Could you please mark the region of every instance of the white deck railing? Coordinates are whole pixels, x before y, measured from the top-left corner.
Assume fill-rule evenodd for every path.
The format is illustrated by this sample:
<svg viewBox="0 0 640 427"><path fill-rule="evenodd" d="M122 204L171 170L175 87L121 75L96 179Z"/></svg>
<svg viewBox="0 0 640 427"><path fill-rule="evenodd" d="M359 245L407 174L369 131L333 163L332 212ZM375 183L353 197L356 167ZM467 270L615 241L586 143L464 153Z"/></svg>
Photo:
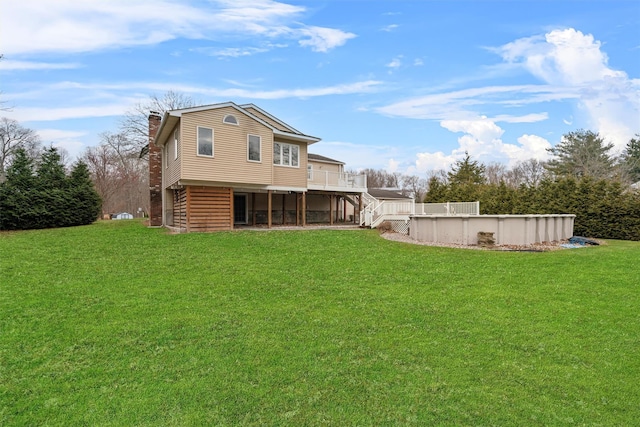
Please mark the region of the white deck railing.
<svg viewBox="0 0 640 427"><path fill-rule="evenodd" d="M309 171L308 178L308 188L314 190L350 191L357 192L361 192L366 191L367 182L366 181L366 174L359 174L343 173L324 171L317 171Z"/></svg>
<svg viewBox="0 0 640 427"><path fill-rule="evenodd" d="M435 203L415 203L412 201L376 201L368 204L362 211L360 217L360 224L374 228L386 220L403 220L408 221L411 215L479 215L479 202L457 202Z"/></svg>

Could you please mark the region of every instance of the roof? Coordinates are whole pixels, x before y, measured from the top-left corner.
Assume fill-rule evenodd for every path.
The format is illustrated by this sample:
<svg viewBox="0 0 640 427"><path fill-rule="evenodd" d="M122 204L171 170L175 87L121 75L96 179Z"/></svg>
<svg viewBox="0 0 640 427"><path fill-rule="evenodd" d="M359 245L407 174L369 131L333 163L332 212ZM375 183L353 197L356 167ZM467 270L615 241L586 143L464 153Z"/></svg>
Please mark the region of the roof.
<svg viewBox="0 0 640 427"><path fill-rule="evenodd" d="M226 102L172 110L165 112L160 127L159 127L155 141L165 141L169 136L169 134L182 115L195 112L211 110L230 107L258 122L272 130L274 135L305 142L311 144L320 141L320 138L307 135L300 132L263 110L253 104L245 104L241 106L231 102ZM275 121L284 127L286 131L277 128L248 111L247 108L252 108Z"/></svg>
<svg viewBox="0 0 640 427"><path fill-rule="evenodd" d="M331 163L335 164L344 165L344 162L343 162L333 159L321 155L310 153L308 153L308 160L310 160L318 162Z"/></svg>
<svg viewBox="0 0 640 427"><path fill-rule="evenodd" d="M398 192L393 190L380 188L369 188L367 191L370 195L378 199L411 199L410 197L404 196Z"/></svg>

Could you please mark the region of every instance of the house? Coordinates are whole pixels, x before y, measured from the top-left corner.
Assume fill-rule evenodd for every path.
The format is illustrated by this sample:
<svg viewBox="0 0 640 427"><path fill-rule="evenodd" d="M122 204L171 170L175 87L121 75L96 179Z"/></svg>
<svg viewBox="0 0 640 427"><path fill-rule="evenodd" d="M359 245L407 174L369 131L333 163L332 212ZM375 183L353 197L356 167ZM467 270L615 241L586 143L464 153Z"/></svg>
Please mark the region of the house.
<svg viewBox="0 0 640 427"><path fill-rule="evenodd" d="M321 140L317 137L306 135L253 104L238 105L232 102L222 103L167 111L162 118L158 113L150 113L149 121L150 225L176 227L186 231L230 230L243 225L305 225L309 223L332 223L348 220L357 221L357 216L362 209L362 193L366 191L366 175L346 173L343 162L309 153L309 147Z"/></svg>
<svg viewBox="0 0 640 427"><path fill-rule="evenodd" d="M404 196L396 189L380 188L368 188L368 193L375 198L380 201L413 201L412 197Z"/></svg>

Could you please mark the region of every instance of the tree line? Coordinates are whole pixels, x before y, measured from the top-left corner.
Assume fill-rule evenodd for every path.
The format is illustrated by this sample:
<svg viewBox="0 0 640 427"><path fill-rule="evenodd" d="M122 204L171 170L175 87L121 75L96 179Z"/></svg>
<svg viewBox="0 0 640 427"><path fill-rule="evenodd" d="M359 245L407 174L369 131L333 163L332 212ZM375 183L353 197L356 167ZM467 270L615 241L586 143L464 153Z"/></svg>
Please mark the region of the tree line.
<svg viewBox="0 0 640 427"><path fill-rule="evenodd" d="M640 140L638 136L629 141L620 157L616 158L611 155L612 144L608 144L597 134L590 131L580 130L566 134L562 141L550 150L553 157L549 162L539 164L540 168L529 168L530 176L521 175L519 179L513 179L520 174L507 170L489 180L487 174L488 167L471 158L467 153L462 160L457 161L447 173L431 176L424 202L435 203L450 201L480 201L481 214L576 214L574 231L576 235L613 239L640 240L640 190L633 183L640 181ZM534 162L528 162L528 166L533 166Z"/></svg>
<svg viewBox="0 0 640 427"><path fill-rule="evenodd" d="M51 147L41 152L37 164L24 148L18 148L12 155L12 161L6 170L3 182L0 183L0 230L14 230L37 229L83 225L93 223L99 215L101 203L100 197L96 191L86 164L81 161L76 162L68 174L56 148Z"/></svg>
<svg viewBox="0 0 640 427"><path fill-rule="evenodd" d="M511 168L499 163L482 164L474 160L467 154L448 170L431 171L424 176L396 173L375 169L365 169L358 172L367 174L368 188L393 188L419 202L470 201L480 200L483 214L552 213L577 213L576 233L599 237L640 239L640 232L635 222L639 216L637 210L637 192L629 185L640 181L640 134L631 139L620 156L616 157L611 152L613 145L605 142L599 134L586 130L578 130L564 135L561 142L549 150L552 157L548 163L532 159L518 163ZM102 133L97 146L87 148L77 160L84 165L101 200L101 214L148 212L148 115L150 110L162 113L169 110L194 106L196 102L192 98L170 90L162 97L152 96L145 102L137 104L127 111L116 130ZM13 120L0 117L0 184L7 179L9 168L16 163L18 150L30 159L36 174L43 157L42 145L36 133ZM59 151L58 155L64 164L64 151Z"/></svg>

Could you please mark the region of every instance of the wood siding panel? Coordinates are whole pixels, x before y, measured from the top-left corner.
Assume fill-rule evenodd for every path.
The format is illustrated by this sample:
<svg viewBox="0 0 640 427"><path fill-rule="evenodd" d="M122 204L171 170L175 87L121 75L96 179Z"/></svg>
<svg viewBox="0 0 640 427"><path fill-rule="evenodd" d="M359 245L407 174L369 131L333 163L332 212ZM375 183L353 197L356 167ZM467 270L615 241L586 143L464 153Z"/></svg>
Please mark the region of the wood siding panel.
<svg viewBox="0 0 640 427"><path fill-rule="evenodd" d="M232 201L233 193L230 188L206 187L198 187L190 186L188 189L188 211L187 215L188 225L188 231L202 231L200 232L213 231L228 230L232 229Z"/></svg>
<svg viewBox="0 0 640 427"><path fill-rule="evenodd" d="M181 179L250 184L268 185L272 184L273 152L273 134L271 129L228 106L227 108L186 113L181 118ZM197 126L208 127L214 129L214 158L197 156ZM261 136L261 163L247 161L247 138L249 134ZM226 124L221 122L226 114L232 114L238 119L239 125Z"/></svg>
<svg viewBox="0 0 640 427"><path fill-rule="evenodd" d="M173 214L173 226L186 229L187 225L187 193L185 189L181 189L179 190L174 190L173 195L174 195Z"/></svg>

